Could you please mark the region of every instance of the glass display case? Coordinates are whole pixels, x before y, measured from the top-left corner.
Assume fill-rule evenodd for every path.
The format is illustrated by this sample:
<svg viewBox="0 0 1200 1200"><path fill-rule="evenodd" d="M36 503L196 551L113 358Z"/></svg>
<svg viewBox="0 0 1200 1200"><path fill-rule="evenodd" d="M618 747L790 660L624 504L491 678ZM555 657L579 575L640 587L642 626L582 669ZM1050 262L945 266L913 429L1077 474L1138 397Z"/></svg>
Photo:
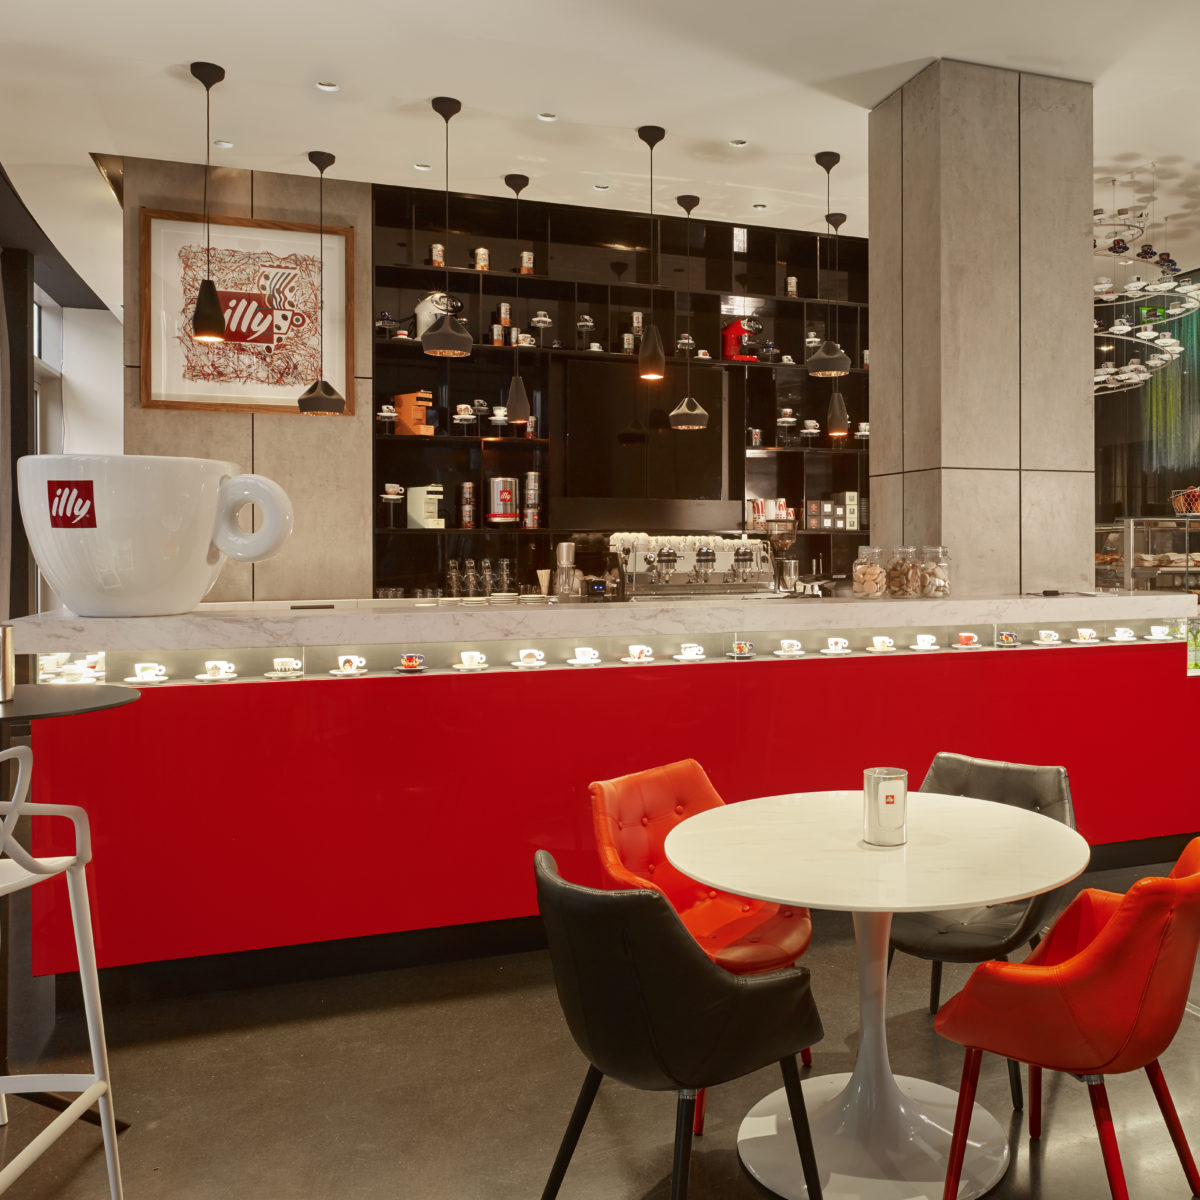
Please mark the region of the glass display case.
<svg viewBox="0 0 1200 1200"><path fill-rule="evenodd" d="M1130 518L1112 524L1096 526L1095 540L1095 577L1097 591L1139 591L1162 590L1184 592L1200 595L1200 516L1179 515L1171 517Z"/></svg>

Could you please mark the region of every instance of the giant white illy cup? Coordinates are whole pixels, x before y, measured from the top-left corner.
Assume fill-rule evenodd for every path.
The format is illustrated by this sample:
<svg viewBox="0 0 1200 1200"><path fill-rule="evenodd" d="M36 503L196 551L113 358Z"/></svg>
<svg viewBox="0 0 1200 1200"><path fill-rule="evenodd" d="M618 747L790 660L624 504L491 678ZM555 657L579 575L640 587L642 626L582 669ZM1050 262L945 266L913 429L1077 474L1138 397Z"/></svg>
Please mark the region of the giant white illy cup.
<svg viewBox="0 0 1200 1200"><path fill-rule="evenodd" d="M897 846L905 844L907 839L906 824L907 771L897 768L869 768L864 771L864 840L867 844L879 846Z"/></svg>
<svg viewBox="0 0 1200 1200"><path fill-rule="evenodd" d="M232 462L194 458L149 456L37 455L20 458L17 465L21 514L31 548L44 577L69 609L81 616L143 616L177 614L192 610L213 586L227 557L240 561L258 561L277 554L293 529L292 503L279 485L261 475L242 475ZM237 517L247 503L259 508L259 528L245 533Z"/></svg>

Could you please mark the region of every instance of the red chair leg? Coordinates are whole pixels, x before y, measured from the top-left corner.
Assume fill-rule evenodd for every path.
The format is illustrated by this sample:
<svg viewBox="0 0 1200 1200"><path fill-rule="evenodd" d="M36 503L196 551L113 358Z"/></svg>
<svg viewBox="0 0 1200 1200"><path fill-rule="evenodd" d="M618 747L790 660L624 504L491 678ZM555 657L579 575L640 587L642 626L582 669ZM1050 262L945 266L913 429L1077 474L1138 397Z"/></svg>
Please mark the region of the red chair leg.
<svg viewBox="0 0 1200 1200"><path fill-rule="evenodd" d="M693 1123L693 1135L698 1136L703 1135L704 1131L706 1098L706 1089L698 1089L696 1097L695 1111Z"/></svg>
<svg viewBox="0 0 1200 1200"><path fill-rule="evenodd" d="M1042 1130L1042 1067L1030 1064L1029 1069L1029 1135L1032 1140L1040 1138Z"/></svg>
<svg viewBox="0 0 1200 1200"><path fill-rule="evenodd" d="M811 1048L807 1047L804 1047L801 1052L801 1060L804 1066L811 1067L813 1062Z"/></svg>
<svg viewBox="0 0 1200 1200"><path fill-rule="evenodd" d="M1194 1196L1200 1196L1200 1175L1189 1147L1159 1063L1155 1060L1146 1066L1145 1069L1174 1145L1184 1170L1187 1182Z"/></svg>
<svg viewBox="0 0 1200 1200"><path fill-rule="evenodd" d="M1088 1083L1089 1094L1096 1123L1110 1189L1113 1200L1130 1200L1122 1166L1106 1091L1102 1078L1095 1081Z"/></svg>
<svg viewBox="0 0 1200 1200"><path fill-rule="evenodd" d="M982 1056L981 1049L966 1047L964 1065L944 1187L943 1200L956 1200L965 1154L965 1147L970 1125Z"/></svg>

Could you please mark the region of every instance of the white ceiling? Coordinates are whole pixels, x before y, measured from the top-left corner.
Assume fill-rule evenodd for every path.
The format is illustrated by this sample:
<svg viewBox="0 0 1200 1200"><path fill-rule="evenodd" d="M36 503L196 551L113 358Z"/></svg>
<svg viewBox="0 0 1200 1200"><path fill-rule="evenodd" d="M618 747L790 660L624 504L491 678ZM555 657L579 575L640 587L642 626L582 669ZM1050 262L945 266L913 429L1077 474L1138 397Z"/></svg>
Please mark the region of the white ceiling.
<svg viewBox="0 0 1200 1200"><path fill-rule="evenodd" d="M195 161L204 160L203 91L187 71L194 58L219 62L229 75L213 92L213 135L235 141L234 150L213 152L215 163L302 174L310 148L338 155L330 176L433 187L441 184L442 124L427 103L437 93L461 98L464 111L452 122L452 189L506 195L501 176L515 170L532 177L524 198L641 210L647 202L646 151L633 132L640 123L661 124L668 136L656 152L656 205L669 206L681 191L701 195L700 215L809 230L823 227L825 178L811 156L829 148L844 156L833 176L833 206L850 214L844 233L866 235L867 111L935 57L951 57L1095 82L1097 179L1158 162L1157 218L1168 217L1169 236L1150 235L1186 267L1200 262L1200 131L1193 59L1200 37L1200 2L1165 0L1132 8L1126 0L845 0L763 0L743 10L709 0L516 0L419 5L399 0L294 0L285 5L232 0L170 6L158 0L61 0L51 5L0 3L0 164L58 249L118 316L121 302L121 223L117 205L89 158L89 152ZM335 95L316 91L318 78L342 84ZM553 125L535 119L545 109L560 114ZM417 160L435 165L432 173L414 171ZM748 138L745 149L730 148L730 138Z"/></svg>

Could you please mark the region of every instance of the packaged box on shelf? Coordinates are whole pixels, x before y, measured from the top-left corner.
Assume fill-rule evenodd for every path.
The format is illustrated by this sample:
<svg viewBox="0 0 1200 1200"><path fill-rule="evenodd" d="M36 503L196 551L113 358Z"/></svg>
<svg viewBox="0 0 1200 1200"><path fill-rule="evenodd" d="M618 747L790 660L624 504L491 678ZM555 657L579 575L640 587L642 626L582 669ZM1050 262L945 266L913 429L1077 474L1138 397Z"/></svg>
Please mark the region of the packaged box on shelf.
<svg viewBox="0 0 1200 1200"><path fill-rule="evenodd" d="M832 499L835 504L840 504L847 508L853 505L857 505L859 501L859 494L855 491L846 491L844 492L834 493Z"/></svg>
<svg viewBox="0 0 1200 1200"><path fill-rule="evenodd" d="M409 435L430 436L434 435L434 427L426 423L428 410L433 404L432 392L427 391L415 392L395 395L391 398L396 410L396 431Z"/></svg>
<svg viewBox="0 0 1200 1200"><path fill-rule="evenodd" d="M857 531L859 528L859 509L857 505L847 505L845 512L845 528L849 531Z"/></svg>

